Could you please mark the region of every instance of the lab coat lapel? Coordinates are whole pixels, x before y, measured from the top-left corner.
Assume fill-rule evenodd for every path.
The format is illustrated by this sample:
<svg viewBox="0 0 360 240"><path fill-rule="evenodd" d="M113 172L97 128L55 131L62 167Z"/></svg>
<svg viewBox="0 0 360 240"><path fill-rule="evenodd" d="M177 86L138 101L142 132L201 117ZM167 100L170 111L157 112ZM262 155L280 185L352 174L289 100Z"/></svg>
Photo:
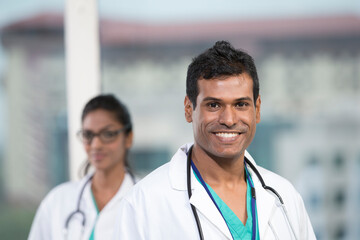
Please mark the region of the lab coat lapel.
<svg viewBox="0 0 360 240"><path fill-rule="evenodd" d="M200 213L218 228L228 239L232 239L231 235L227 226L224 220L204 188L198 181L191 170L191 175L192 195L190 199L190 203L195 206L198 212ZM170 162L169 177L172 188L182 191L186 191L187 196L187 153L192 144L186 144L181 147L174 156ZM201 220L200 214L199 215Z"/></svg>
<svg viewBox="0 0 360 240"><path fill-rule="evenodd" d="M249 166L248 165L248 169L254 184L256 195L256 202L258 218L259 229L260 239L263 239L267 226L272 214L272 210L274 206L275 202L275 198L268 191L263 188L260 181L257 176ZM246 152L246 157L253 163L255 167L259 170L255 162L250 155Z"/></svg>
<svg viewBox="0 0 360 240"><path fill-rule="evenodd" d="M192 195L190 199L190 203L195 206L195 207L199 212L219 229L228 239L232 239L232 237L227 225L222 216L211 199L206 191L203 187L198 181L192 173L191 179L193 188Z"/></svg>
<svg viewBox="0 0 360 240"><path fill-rule="evenodd" d="M260 239L263 239L269 221L271 216L273 207L274 207L275 201L274 197L265 190L258 181L258 185L254 183L255 187L256 195L256 199L258 218L258 219Z"/></svg>
<svg viewBox="0 0 360 240"><path fill-rule="evenodd" d="M169 169L169 177L172 188L182 191L187 191L187 153L192 144L186 144L181 147L172 158L170 162Z"/></svg>

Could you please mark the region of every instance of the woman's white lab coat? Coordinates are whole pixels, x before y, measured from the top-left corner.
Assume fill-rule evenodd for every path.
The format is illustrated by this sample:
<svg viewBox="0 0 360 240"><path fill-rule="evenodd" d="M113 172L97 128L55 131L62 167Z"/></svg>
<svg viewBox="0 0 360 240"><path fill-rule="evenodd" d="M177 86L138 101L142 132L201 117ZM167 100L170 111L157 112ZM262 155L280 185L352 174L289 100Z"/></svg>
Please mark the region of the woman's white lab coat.
<svg viewBox="0 0 360 240"><path fill-rule="evenodd" d="M187 189L186 161L187 157L186 153L191 145L186 145L179 149L170 162L157 169L142 180L124 197L119 210L118 226L115 232L115 239L143 240L180 239L199 239L198 229L190 206ZM294 239L293 235L285 215L280 207L278 199L270 192L262 188L259 180L252 170L248 167L255 186L260 239L265 240L279 239L284 240ZM301 197L287 180L275 174L256 165L250 155L246 152L246 157L257 167L266 184L274 188L283 197L289 218L298 240L308 240L316 239ZM190 201L195 207L199 216L205 240L232 239L230 232L222 217L205 190L192 173L191 177L192 189L192 195Z"/></svg>
<svg viewBox="0 0 360 240"><path fill-rule="evenodd" d="M121 199L133 185L133 181L129 173L127 173L120 188L116 194L101 211L98 216L91 194L90 183L86 184L83 195L81 199L80 208L84 213L86 220L84 229L81 223L82 219L81 215L77 214L70 220L66 237L65 232L65 223L70 214L75 211L79 200L79 195L82 188L90 175L77 182L68 182L55 187L44 199L41 203L34 218L28 239L30 240L83 239L89 239L89 238L95 223L95 239L112 239L114 230L114 221L116 218L116 213Z"/></svg>

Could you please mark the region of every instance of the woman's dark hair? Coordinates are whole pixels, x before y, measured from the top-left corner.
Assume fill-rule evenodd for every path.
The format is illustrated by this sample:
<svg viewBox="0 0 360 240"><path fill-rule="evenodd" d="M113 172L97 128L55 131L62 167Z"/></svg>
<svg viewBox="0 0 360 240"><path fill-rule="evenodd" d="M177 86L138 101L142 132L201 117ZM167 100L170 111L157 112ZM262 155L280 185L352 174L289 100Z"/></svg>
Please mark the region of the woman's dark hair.
<svg viewBox="0 0 360 240"><path fill-rule="evenodd" d="M132 124L130 115L128 110L126 106L112 94L103 94L95 97L88 101L83 110L81 118L81 122L83 122L85 118L89 113L100 109L108 111L114 114L116 118L125 128L125 134L128 135L132 130ZM90 165L89 161L86 161L84 168L84 174L86 175L89 169ZM126 152L125 161L125 166L129 172L130 168L127 157L128 154Z"/></svg>
<svg viewBox="0 0 360 240"><path fill-rule="evenodd" d="M256 67L253 58L245 52L234 48L228 41L217 41L215 45L193 59L192 63L188 66L186 85L186 93L193 105L194 110L196 106L196 99L199 93L197 81L201 79L209 80L216 78L228 77L245 73L249 74L253 82L253 91L254 103L255 103L259 94L259 82Z"/></svg>

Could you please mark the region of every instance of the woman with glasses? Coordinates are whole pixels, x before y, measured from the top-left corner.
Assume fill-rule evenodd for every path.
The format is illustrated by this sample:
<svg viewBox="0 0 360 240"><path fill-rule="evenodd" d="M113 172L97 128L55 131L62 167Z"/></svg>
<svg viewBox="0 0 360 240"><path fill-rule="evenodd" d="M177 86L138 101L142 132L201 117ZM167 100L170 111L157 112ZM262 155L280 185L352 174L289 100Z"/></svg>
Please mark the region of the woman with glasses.
<svg viewBox="0 0 360 240"><path fill-rule="evenodd" d="M59 185L50 192L41 203L33 222L29 236L30 240L67 239L111 239L116 215L116 209L123 195L136 183L128 167L127 154L132 145L133 136L131 119L127 108L112 95L99 95L88 102L85 106L82 113L82 127L77 136L82 142L88 158L84 171L86 176L78 182L70 182Z"/></svg>

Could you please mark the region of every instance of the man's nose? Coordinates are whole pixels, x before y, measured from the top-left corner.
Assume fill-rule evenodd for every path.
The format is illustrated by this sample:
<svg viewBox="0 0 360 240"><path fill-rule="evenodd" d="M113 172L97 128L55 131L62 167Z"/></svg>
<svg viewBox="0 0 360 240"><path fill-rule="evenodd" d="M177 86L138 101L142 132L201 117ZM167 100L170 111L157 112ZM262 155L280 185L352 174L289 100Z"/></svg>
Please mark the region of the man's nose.
<svg viewBox="0 0 360 240"><path fill-rule="evenodd" d="M236 124L236 113L234 108L230 106L226 106L221 113L219 118L219 122L222 124L228 126L226 127L231 127Z"/></svg>

